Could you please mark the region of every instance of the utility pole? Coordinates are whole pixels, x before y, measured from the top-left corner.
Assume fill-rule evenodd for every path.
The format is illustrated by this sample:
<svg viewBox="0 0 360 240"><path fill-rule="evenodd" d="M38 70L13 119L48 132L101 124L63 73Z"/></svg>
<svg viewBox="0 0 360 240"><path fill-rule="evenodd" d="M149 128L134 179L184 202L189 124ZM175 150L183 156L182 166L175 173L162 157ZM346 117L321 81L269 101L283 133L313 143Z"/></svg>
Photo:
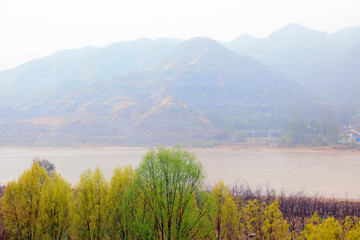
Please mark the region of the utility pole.
<svg viewBox="0 0 360 240"><path fill-rule="evenodd" d="M270 144L271 138L270 129L268 135L269 144Z"/></svg>

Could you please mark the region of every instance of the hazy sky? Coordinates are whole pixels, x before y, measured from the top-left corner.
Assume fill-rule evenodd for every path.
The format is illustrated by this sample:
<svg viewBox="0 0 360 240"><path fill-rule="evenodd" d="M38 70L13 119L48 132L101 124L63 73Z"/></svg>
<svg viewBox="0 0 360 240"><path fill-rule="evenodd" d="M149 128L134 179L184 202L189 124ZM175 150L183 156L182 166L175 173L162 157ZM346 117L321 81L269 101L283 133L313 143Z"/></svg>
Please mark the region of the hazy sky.
<svg viewBox="0 0 360 240"><path fill-rule="evenodd" d="M41 57L62 49L77 48L89 45L102 46L115 42L147 37L154 39L162 37L170 37L186 39L198 36L206 36L221 41L229 41L244 33L259 37L265 37L271 33L291 23L298 23L306 27L331 33L347 27L360 25L360 0L212 0L113 0L0 0L0 70L10 68L30 59Z"/></svg>

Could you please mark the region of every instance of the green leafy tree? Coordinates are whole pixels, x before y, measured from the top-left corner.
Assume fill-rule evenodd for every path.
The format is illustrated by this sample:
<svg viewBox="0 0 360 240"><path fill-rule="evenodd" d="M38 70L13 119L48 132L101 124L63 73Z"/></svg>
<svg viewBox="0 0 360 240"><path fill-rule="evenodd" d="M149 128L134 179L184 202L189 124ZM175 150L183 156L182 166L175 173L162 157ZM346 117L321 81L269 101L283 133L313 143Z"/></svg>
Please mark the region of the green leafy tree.
<svg viewBox="0 0 360 240"><path fill-rule="evenodd" d="M104 176L99 168L98 168L93 172L90 170L85 171L81 176L78 184L76 188L75 224L77 235L80 239L84 239L97 240L103 239L105 235L105 203L107 195L107 191L108 185Z"/></svg>
<svg viewBox="0 0 360 240"><path fill-rule="evenodd" d="M327 120L316 120L312 121L301 119L290 119L284 131L284 135L282 139L282 143L288 146L322 146L332 144L336 144L338 139L339 126L334 122Z"/></svg>
<svg viewBox="0 0 360 240"><path fill-rule="evenodd" d="M310 123L308 120L298 119L290 119L286 127L286 134L283 139L286 145L290 146L309 145L311 144L311 136Z"/></svg>
<svg viewBox="0 0 360 240"><path fill-rule="evenodd" d="M133 183L135 178L135 173L131 166L121 168L116 168L111 179L107 197L106 200L106 223L107 237L110 239L126 239L132 237L131 231L132 227L130 222L134 221L134 214L130 214L133 212L129 211L129 207L134 205L131 202L132 198L131 194L129 190Z"/></svg>
<svg viewBox="0 0 360 240"><path fill-rule="evenodd" d="M136 172L135 188L140 201L140 209L143 220L142 230L146 235L141 238L160 239L188 239L201 238L210 233L206 231L211 227L208 221L208 215L210 208L207 195L202 190L205 177L202 165L196 160L194 155L188 152L177 149L172 150L163 148L155 150L150 150L144 157L142 162Z"/></svg>

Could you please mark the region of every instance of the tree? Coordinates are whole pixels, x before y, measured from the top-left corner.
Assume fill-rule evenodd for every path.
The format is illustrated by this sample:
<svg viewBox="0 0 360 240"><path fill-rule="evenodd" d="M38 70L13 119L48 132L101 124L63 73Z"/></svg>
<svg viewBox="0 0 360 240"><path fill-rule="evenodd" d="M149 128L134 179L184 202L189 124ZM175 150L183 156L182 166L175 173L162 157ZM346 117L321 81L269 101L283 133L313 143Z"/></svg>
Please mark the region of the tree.
<svg viewBox="0 0 360 240"><path fill-rule="evenodd" d="M348 216L346 216L344 222L344 228L347 240L353 240L360 239L360 220L358 217Z"/></svg>
<svg viewBox="0 0 360 240"><path fill-rule="evenodd" d="M32 161L35 162L45 169L48 176L50 176L55 170L56 169L54 164L49 161L45 159L41 160L39 159L41 158L37 157Z"/></svg>
<svg viewBox="0 0 360 240"><path fill-rule="evenodd" d="M172 150L163 148L155 150L150 150L144 157L136 172L136 178L134 186L141 202L143 223L144 238L157 239L190 239L203 237L209 227L207 214L208 214L210 207L206 194L201 192L205 178L203 168L200 162L196 160L194 155L188 152L177 149Z"/></svg>
<svg viewBox="0 0 360 240"><path fill-rule="evenodd" d="M290 236L289 227L286 220L284 220L281 211L279 210L277 201L276 201L265 207L265 210L263 216L263 221L261 229L263 234L263 238L266 239L270 240L283 239L289 239Z"/></svg>
<svg viewBox="0 0 360 240"><path fill-rule="evenodd" d="M43 236L42 240L43 239L62 239L63 235L65 234L69 235L69 231L72 221L73 216L72 212L73 204L73 193L70 184L63 179L59 173L52 172L50 179L45 183L41 194L40 203L41 208L40 209L39 227Z"/></svg>
<svg viewBox="0 0 360 240"><path fill-rule="evenodd" d="M232 195L228 187L226 187L223 181L220 181L214 188L212 192L212 196L214 199L214 208L215 212L214 216L215 228L215 232L217 239L233 239L239 236L238 230L239 230L240 221L238 211Z"/></svg>
<svg viewBox="0 0 360 240"><path fill-rule="evenodd" d="M77 186L75 191L76 193L75 220L75 225L77 234L80 239L100 240L104 238L105 230L105 202L108 188L107 183L104 176L98 167L93 174L90 169L84 172L80 177L80 181Z"/></svg>
<svg viewBox="0 0 360 240"><path fill-rule="evenodd" d="M261 226L262 226L265 203L261 203L256 198L255 200L249 201L247 203L243 209L242 215L244 224L244 230L243 230L246 237L250 234L255 234L261 238L263 234L262 235L262 231Z"/></svg>
<svg viewBox="0 0 360 240"><path fill-rule="evenodd" d="M301 234L301 239L308 239L313 240L320 239L339 240L344 238L344 233L342 227L338 221L337 221L332 217L328 218L324 221L320 220L317 215L316 212L310 220L309 219L309 224L307 224L304 230Z"/></svg>
<svg viewBox="0 0 360 240"><path fill-rule="evenodd" d="M289 146L310 145L312 140L311 137L310 123L308 120L298 119L290 119L286 127L286 134L283 139L285 142L285 144Z"/></svg>
<svg viewBox="0 0 360 240"><path fill-rule="evenodd" d="M134 221L134 215L128 212L128 207L133 205L128 201L132 200L129 197L129 190L133 183L135 178L135 173L131 166L121 168L116 168L111 179L107 197L106 200L106 226L107 234L110 239L128 239L130 234L131 228L131 224L128 222Z"/></svg>
<svg viewBox="0 0 360 240"><path fill-rule="evenodd" d="M3 209L3 201L0 194L0 239L10 239L10 234L7 228L7 226L5 222L5 213Z"/></svg>
<svg viewBox="0 0 360 240"><path fill-rule="evenodd" d="M336 144L338 139L338 135L339 127L336 123L325 119L319 120L310 121L302 119L290 119L286 127L284 135L282 139L283 144L290 146L322 146L332 144Z"/></svg>
<svg viewBox="0 0 360 240"><path fill-rule="evenodd" d="M3 198L4 202L4 210L6 214L7 223L12 234L18 239L40 239L40 232L38 228L39 224L40 206L41 193L44 186L49 179L44 168L39 166L35 161L31 167L31 169L26 171L19 177L17 181L13 181L8 184Z"/></svg>

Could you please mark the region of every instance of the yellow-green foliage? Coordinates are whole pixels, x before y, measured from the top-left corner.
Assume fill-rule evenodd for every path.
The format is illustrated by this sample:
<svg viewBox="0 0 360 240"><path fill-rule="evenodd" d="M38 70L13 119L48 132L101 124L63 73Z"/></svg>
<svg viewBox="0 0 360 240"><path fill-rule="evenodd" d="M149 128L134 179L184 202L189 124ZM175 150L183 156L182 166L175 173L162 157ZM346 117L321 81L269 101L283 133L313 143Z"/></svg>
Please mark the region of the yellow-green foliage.
<svg viewBox="0 0 360 240"><path fill-rule="evenodd" d="M41 230L44 239L60 239L65 233L69 234L68 231L71 225L73 204L73 195L70 184L63 179L60 174L54 173L50 177L50 178L44 185L41 196L40 201L40 208L39 227Z"/></svg>
<svg viewBox="0 0 360 240"><path fill-rule="evenodd" d="M263 214L263 220L261 230L263 235L262 236L263 239L273 240L280 239L290 239L289 225L288 225L286 220L284 220L281 211L279 210L277 201L274 202L270 204L271 205L266 206Z"/></svg>
<svg viewBox="0 0 360 240"><path fill-rule="evenodd" d="M215 210L214 217L215 228L215 232L217 239L233 239L239 237L239 223L240 225L238 210L230 191L225 185L223 181L220 181L214 188L212 192L212 196L214 200L214 206Z"/></svg>
<svg viewBox="0 0 360 240"><path fill-rule="evenodd" d="M329 218L324 221L319 221L318 217L314 213L314 216L310 219L309 224L307 224L304 230L301 235L301 238L304 239L316 240L319 239L338 240L343 239L343 234L344 236L343 230L341 224L332 217Z"/></svg>
<svg viewBox="0 0 360 240"><path fill-rule="evenodd" d="M0 195L0 239L9 239L9 234L5 221L4 203L4 202Z"/></svg>
<svg viewBox="0 0 360 240"><path fill-rule="evenodd" d="M346 235L346 239L349 240L356 240L360 239L360 219L357 217L353 217L347 216L344 221L344 227Z"/></svg>
<svg viewBox="0 0 360 240"><path fill-rule="evenodd" d="M39 221L41 193L45 184L49 179L44 168L40 167L35 161L31 167L31 169L26 171L15 181L8 183L4 196L4 209L8 227L12 234L18 239L40 239Z"/></svg>
<svg viewBox="0 0 360 240"><path fill-rule="evenodd" d="M135 173L131 166L121 168L116 168L111 179L107 197L106 200L106 220L105 224L107 232L109 239L125 239L128 235L130 229L128 211L127 213L128 203L126 193L132 185L135 178ZM132 222L135 219L131 219Z"/></svg>
<svg viewBox="0 0 360 240"><path fill-rule="evenodd" d="M234 238L239 236L238 230L239 231L238 225L240 224L239 219L237 208L232 196L227 196L223 205L221 211L223 215L222 227L224 236L224 239L234 239Z"/></svg>
<svg viewBox="0 0 360 240"><path fill-rule="evenodd" d="M276 201L268 205L255 199L247 203L242 210L241 216L242 216L241 220L243 225L242 233L241 237L245 238L251 234L256 234L257 239L266 239L270 240L281 239L290 239L289 225L287 223L278 207L278 203Z"/></svg>
<svg viewBox="0 0 360 240"><path fill-rule="evenodd" d="M81 176L78 184L76 188L76 196L75 219L75 225L77 236L81 239L104 239L105 229L105 202L107 195L107 191L108 185L103 174L98 167L94 172L94 173L90 170L85 171Z"/></svg>
<svg viewBox="0 0 360 240"><path fill-rule="evenodd" d="M360 222L358 217L347 216L343 221L330 217L325 220L320 220L316 212L309 221L304 230L301 234L300 239L325 239L334 240L341 239L352 240L356 240L360 239Z"/></svg>
<svg viewBox="0 0 360 240"><path fill-rule="evenodd" d="M244 228L243 230L246 237L250 234L255 234L258 236L262 236L261 226L263 221L263 214L265 207L265 203L262 203L255 199L256 200L248 201L248 202L243 209L243 211L242 216L243 216L242 220L244 223Z"/></svg>
<svg viewBox="0 0 360 240"><path fill-rule="evenodd" d="M273 240L278 239L310 239L340 239L355 240L360 239L360 219L349 215L343 220L332 218L320 219L316 212L309 220L303 231L290 233L288 224L284 219L276 201L269 204L256 200L244 202L232 195L228 187L221 180L210 193L204 190L203 185L205 177L202 166L191 153L177 149L172 150L161 148L149 151L136 171L129 166L115 169L109 185L99 168L93 172L88 170L83 173L75 189L56 172L47 174L37 161L15 181L9 182L4 195L0 200L0 239L24 239L28 240L39 239L43 240L58 239L211 239L247 239L252 234L256 234L255 239Z"/></svg>
<svg viewBox="0 0 360 240"><path fill-rule="evenodd" d="M186 151L178 149L171 150L162 148L158 149L149 151L144 157L142 162L136 171L135 190L137 195L140 200L139 212L143 220L141 228L146 234L141 238L160 239L186 239L201 238L201 234L208 228L206 219L208 213L207 194L201 193L205 177L201 163L196 160L194 155Z"/></svg>

